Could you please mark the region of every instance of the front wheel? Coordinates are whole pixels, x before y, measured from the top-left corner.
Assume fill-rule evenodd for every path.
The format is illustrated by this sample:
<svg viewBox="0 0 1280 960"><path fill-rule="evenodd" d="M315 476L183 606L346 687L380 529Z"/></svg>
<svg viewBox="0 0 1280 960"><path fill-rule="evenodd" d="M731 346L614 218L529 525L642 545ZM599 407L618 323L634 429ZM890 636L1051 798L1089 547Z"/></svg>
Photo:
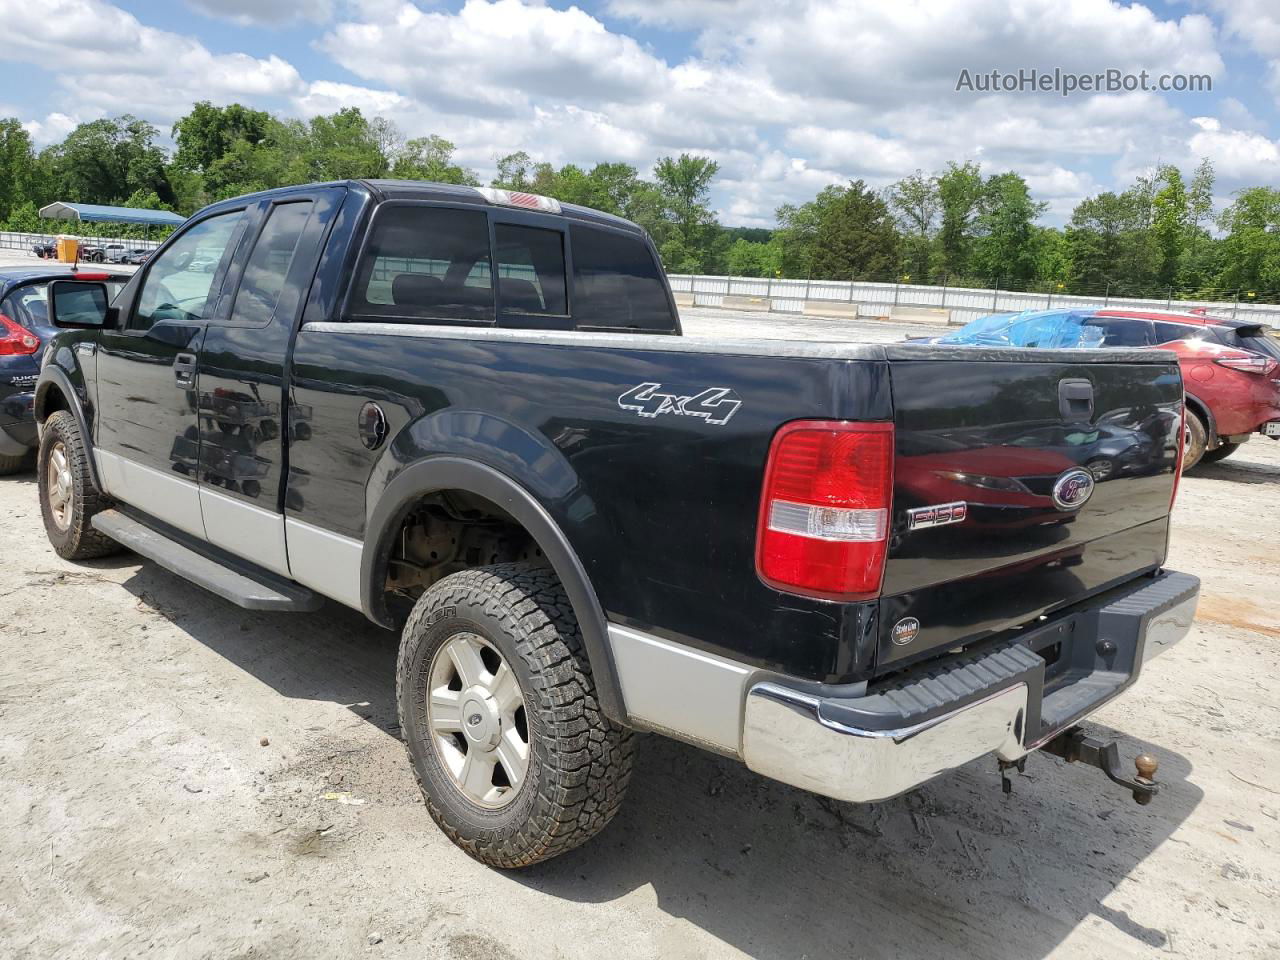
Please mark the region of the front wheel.
<svg viewBox="0 0 1280 960"><path fill-rule="evenodd" d="M1186 413L1186 430L1184 438L1184 453L1182 469L1184 472L1193 468L1204 458L1208 439L1208 431L1206 425L1199 415L1188 409Z"/></svg>
<svg viewBox="0 0 1280 960"><path fill-rule="evenodd" d="M79 424L71 413L65 410L52 413L44 424L39 448L37 478L42 517L48 538L57 553L65 559L76 560L105 556L120 550L120 545L91 527L92 516L109 506L94 484L88 461L89 454L80 432Z"/></svg>
<svg viewBox="0 0 1280 960"><path fill-rule="evenodd" d="M1237 442L1224 442L1214 449L1206 451L1202 456L1201 460L1205 463L1211 463L1220 461L1234 454L1239 448L1241 444Z"/></svg>
<svg viewBox="0 0 1280 960"><path fill-rule="evenodd" d="M431 816L453 842L477 860L502 869L528 866L576 848L602 830L619 810L630 777L633 745L631 732L602 714L577 623L561 584L550 570L521 564L502 564L456 573L435 583L416 603L403 632L397 674L397 696L402 734Z"/></svg>

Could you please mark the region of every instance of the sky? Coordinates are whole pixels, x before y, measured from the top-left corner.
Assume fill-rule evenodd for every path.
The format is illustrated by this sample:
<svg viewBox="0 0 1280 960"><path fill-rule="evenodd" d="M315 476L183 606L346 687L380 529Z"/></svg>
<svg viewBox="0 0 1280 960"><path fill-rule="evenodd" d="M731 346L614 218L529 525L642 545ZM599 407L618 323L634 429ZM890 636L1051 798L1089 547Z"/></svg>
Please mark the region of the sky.
<svg viewBox="0 0 1280 960"><path fill-rule="evenodd" d="M1049 207L1045 222L1062 223L1079 200L1104 190L1122 189L1158 162L1177 164L1188 174L1203 156L1215 162L1219 207L1244 185L1280 185L1280 4L1270 0L1192 0L1127 4L1102 0L606 0L576 4L522 0L117 0L0 0L0 116L17 116L40 147L62 137L79 122L132 112L167 132L195 101L240 102L282 115L306 117L351 106L392 119L408 137L437 134L457 144L457 159L488 179L498 157L519 150L555 164L627 161L647 173L657 157L685 152L709 155L721 165L711 200L725 225L772 226L778 204L805 202L827 185L861 178L877 189L919 169L929 174L951 161L977 161L987 174L1016 169ZM1212 91L1083 93L956 91L962 73L1054 71L1209 75Z"/></svg>

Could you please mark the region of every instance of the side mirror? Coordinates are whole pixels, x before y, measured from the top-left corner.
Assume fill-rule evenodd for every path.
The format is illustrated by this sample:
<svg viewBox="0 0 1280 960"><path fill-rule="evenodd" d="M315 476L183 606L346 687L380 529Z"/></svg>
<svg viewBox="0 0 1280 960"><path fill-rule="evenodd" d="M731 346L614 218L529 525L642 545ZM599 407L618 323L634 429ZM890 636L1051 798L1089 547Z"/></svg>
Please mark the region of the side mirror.
<svg viewBox="0 0 1280 960"><path fill-rule="evenodd" d="M49 320L55 327L66 329L102 329L114 326L115 312L109 305L109 298L106 285L100 282L69 280L56 280L49 284L48 302Z"/></svg>

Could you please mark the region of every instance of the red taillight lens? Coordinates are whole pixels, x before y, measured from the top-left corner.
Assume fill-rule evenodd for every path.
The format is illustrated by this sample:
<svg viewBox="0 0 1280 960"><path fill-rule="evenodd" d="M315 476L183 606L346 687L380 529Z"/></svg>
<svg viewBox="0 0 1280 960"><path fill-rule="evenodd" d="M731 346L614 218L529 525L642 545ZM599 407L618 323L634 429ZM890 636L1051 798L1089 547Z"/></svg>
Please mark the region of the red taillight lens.
<svg viewBox="0 0 1280 960"><path fill-rule="evenodd" d="M1214 361L1218 364L1237 371L1266 376L1270 375L1278 366L1277 361L1264 357L1250 357L1246 358L1222 358Z"/></svg>
<svg viewBox="0 0 1280 960"><path fill-rule="evenodd" d="M833 600L855 601L879 596L885 566L892 494L894 433L892 423L858 423L834 421L797 421L783 426L774 437L766 467L757 536L757 571L762 580L779 590Z"/></svg>
<svg viewBox="0 0 1280 960"><path fill-rule="evenodd" d="M0 314L0 356L30 355L35 353L40 345L40 340L32 333L19 325L7 316Z"/></svg>

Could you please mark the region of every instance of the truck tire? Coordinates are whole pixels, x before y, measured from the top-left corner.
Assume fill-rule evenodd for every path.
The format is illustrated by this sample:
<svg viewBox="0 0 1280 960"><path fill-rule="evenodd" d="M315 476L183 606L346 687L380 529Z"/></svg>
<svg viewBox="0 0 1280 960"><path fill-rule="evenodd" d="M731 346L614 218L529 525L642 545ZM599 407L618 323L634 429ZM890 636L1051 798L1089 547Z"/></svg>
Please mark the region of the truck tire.
<svg viewBox="0 0 1280 960"><path fill-rule="evenodd" d="M1212 463L1220 461L1230 456L1238 450L1241 444L1236 442L1222 442L1219 446L1211 450L1206 451L1202 456L1201 461L1205 463Z"/></svg>
<svg viewBox="0 0 1280 960"><path fill-rule="evenodd" d="M49 541L59 555L67 560L79 560L105 556L119 551L121 547L114 541L92 528L91 518L110 504L95 486L88 464L88 452L82 439L79 424L71 413L65 410L53 413L46 421L42 430L37 463L37 478L42 517Z"/></svg>
<svg viewBox="0 0 1280 960"><path fill-rule="evenodd" d="M1189 409L1186 412L1186 431L1183 463L1182 467L1183 473L1197 465L1205 455L1208 438L1207 426L1197 413Z"/></svg>
<svg viewBox="0 0 1280 960"><path fill-rule="evenodd" d="M30 454L13 456L5 455L0 455L0 476L3 476L17 473L27 468L31 465L32 459Z"/></svg>
<svg viewBox="0 0 1280 960"><path fill-rule="evenodd" d="M402 736L431 817L454 843L480 862L499 868L525 867L572 850L603 830L620 808L632 770L633 733L601 712L579 628L564 590L552 570L525 564L501 564L460 572L441 579L418 598L402 634L397 673L397 698Z"/></svg>

